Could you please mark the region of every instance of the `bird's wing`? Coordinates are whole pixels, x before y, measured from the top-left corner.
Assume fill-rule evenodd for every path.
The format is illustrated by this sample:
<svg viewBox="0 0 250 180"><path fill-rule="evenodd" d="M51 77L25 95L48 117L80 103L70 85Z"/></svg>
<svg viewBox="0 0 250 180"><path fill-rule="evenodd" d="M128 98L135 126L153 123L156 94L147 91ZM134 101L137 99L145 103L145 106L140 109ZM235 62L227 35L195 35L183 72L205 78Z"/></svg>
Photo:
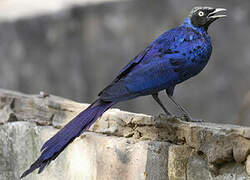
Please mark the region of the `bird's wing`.
<svg viewBox="0 0 250 180"><path fill-rule="evenodd" d="M99 97L102 93L104 91L111 86L117 82L122 78L126 76L136 65L140 63L147 54L152 48L152 45L150 45L141 52L135 57L124 67L122 69L111 83L112 84L110 84L99 93L98 95Z"/></svg>
<svg viewBox="0 0 250 180"><path fill-rule="evenodd" d="M172 44L173 41L175 41L176 33L175 35L176 30L179 30L176 28L173 29L168 31L164 33L160 36L154 41L146 48L142 51L134 58L120 71L116 77L112 82L110 85L117 82L118 81L122 78L126 76L135 66L146 59L153 59L156 55L161 56L165 54L177 53L175 51L171 51L170 48ZM164 50L165 48L165 52Z"/></svg>
<svg viewBox="0 0 250 180"><path fill-rule="evenodd" d="M134 69L134 67L142 61L146 59L151 59L157 54L161 54L164 52L158 51L163 48L167 49L171 46L171 42L173 42L175 37L175 32L177 29L177 27L166 32L161 35L155 40L146 48L142 51L136 56L124 67L122 69L108 87L115 83L125 76ZM98 94L100 95L102 92L102 91ZM103 89L105 90L107 87Z"/></svg>
<svg viewBox="0 0 250 180"><path fill-rule="evenodd" d="M134 58L123 68L122 69L118 74L116 78L114 79L112 83L114 83L121 79L123 77L127 75L125 74L128 74L133 68L134 67L142 61L140 60L144 60L143 59L152 48L152 45L149 46L141 52Z"/></svg>

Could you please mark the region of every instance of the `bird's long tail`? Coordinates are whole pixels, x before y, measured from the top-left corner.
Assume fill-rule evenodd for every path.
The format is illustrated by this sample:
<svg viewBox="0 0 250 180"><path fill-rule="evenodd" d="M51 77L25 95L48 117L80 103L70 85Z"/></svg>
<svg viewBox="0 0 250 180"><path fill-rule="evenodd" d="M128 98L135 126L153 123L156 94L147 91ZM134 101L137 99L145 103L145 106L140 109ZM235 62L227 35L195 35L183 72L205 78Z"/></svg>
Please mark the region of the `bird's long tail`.
<svg viewBox="0 0 250 180"><path fill-rule="evenodd" d="M24 172L21 177L22 178L26 176L32 172L36 169L39 168L38 174L39 173L41 173L44 169L52 160L56 159L59 154L77 137L81 135L81 133L88 129L101 115L113 105L116 103L112 102L105 102L99 99L98 99L85 110L83 111L72 120L58 132L43 145L41 149L42 153L38 159L31 165L29 169Z"/></svg>

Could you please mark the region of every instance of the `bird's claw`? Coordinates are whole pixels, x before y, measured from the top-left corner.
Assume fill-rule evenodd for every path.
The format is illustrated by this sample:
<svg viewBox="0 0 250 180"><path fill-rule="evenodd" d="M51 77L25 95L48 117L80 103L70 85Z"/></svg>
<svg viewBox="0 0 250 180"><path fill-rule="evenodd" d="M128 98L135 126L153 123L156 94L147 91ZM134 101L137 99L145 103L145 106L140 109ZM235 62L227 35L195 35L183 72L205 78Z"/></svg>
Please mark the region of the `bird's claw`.
<svg viewBox="0 0 250 180"><path fill-rule="evenodd" d="M184 115L181 119L187 122L204 122L204 120L202 119L193 119L190 115L186 114L184 114Z"/></svg>
<svg viewBox="0 0 250 180"><path fill-rule="evenodd" d="M176 118L176 116L171 114L162 113L159 115L167 119L171 119Z"/></svg>
<svg viewBox="0 0 250 180"><path fill-rule="evenodd" d="M188 114L184 114L182 117L171 114L162 113L158 115L161 116L167 119L175 119L177 118L183 120L181 121L192 122L204 122L204 120L202 119L195 119L193 118L189 115Z"/></svg>

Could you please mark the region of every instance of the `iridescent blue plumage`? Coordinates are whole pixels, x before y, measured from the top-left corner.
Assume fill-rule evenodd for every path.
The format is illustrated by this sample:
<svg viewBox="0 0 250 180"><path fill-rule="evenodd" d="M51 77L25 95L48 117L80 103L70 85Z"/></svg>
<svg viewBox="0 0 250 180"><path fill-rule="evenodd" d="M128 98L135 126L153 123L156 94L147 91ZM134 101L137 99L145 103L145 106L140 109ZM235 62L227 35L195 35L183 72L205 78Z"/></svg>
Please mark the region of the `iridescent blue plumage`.
<svg viewBox="0 0 250 180"><path fill-rule="evenodd" d="M149 95L155 92L166 89L175 87L175 85L180 83L199 73L204 68L208 61L212 52L212 48L209 35L204 27L194 27L188 17L182 25L177 28L175 28L164 33L154 41L142 52L131 61L120 73L111 85L110 85L99 94L101 99L110 101L117 100L117 101L126 100L143 95Z"/></svg>
<svg viewBox="0 0 250 180"><path fill-rule="evenodd" d="M118 102L134 98L140 96L151 95L163 109L167 115L172 115L163 105L158 97L158 92L165 89L169 97L184 114L187 118L187 120L191 120L191 118L183 107L174 100L173 95L175 86L180 83L198 74L206 65L210 57L212 50L210 39L207 30L209 25L218 18L226 16L215 14L226 9L205 7L194 7L187 19L178 27L170 30L164 33L154 41L144 50L140 53L124 67L110 85L107 86L104 90L99 93L99 98L71 121L55 135L44 144L41 150L42 152L41 156L31 165L29 169L22 174L21 179L38 168L40 174L48 164L53 160L77 137L91 126L105 111Z"/></svg>

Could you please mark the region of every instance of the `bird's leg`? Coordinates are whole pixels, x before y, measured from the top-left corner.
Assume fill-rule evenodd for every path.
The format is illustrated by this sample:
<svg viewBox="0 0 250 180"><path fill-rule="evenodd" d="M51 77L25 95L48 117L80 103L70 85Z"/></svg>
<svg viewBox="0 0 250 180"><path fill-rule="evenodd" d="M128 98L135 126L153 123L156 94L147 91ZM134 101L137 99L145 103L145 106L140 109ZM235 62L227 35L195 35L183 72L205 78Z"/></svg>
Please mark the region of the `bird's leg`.
<svg viewBox="0 0 250 180"><path fill-rule="evenodd" d="M172 116L172 115L164 106L158 97L158 93L154 93L156 94L152 94L152 96L154 99L161 107L168 116Z"/></svg>
<svg viewBox="0 0 250 180"><path fill-rule="evenodd" d="M191 122L201 122L204 120L197 119L197 120L192 118L185 108L178 103L173 96L172 96L168 94L168 96L170 99L178 108L183 114L186 121Z"/></svg>
<svg viewBox="0 0 250 180"><path fill-rule="evenodd" d="M189 119L193 119L191 117L185 108L180 105L175 99L173 96L168 95L168 96L170 99L178 108L183 114L183 115Z"/></svg>

